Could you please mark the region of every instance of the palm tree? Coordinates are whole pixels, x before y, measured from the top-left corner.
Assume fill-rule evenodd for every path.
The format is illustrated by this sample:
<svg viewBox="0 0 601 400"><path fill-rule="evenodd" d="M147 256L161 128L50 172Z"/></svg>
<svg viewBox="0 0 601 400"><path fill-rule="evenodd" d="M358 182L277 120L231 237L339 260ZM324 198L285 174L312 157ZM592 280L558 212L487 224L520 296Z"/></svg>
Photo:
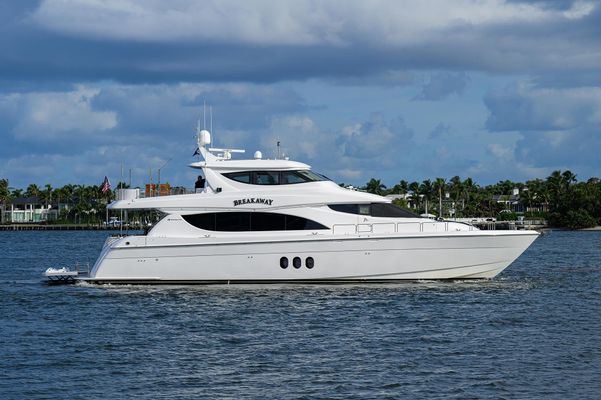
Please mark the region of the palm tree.
<svg viewBox="0 0 601 400"><path fill-rule="evenodd" d="M40 200L48 206L52 201L52 194L53 190L51 185L50 184L46 184L45 186L45 190L41 191L40 195Z"/></svg>
<svg viewBox="0 0 601 400"><path fill-rule="evenodd" d="M10 199L10 195L9 184L7 179L0 179L0 202L5 202L9 200Z"/></svg>
<svg viewBox="0 0 601 400"><path fill-rule="evenodd" d="M576 182L576 175L571 172L570 170L565 170L562 175L562 179L564 183L567 187L571 186L569 185Z"/></svg>
<svg viewBox="0 0 601 400"><path fill-rule="evenodd" d="M39 196L41 192L39 188L36 184L30 184L27 188L25 194L26 197L39 197Z"/></svg>
<svg viewBox="0 0 601 400"><path fill-rule="evenodd" d="M407 193L408 191L408 182L405 180L401 180L400 182L393 187L391 193L397 194L401 194L403 195Z"/></svg>
<svg viewBox="0 0 601 400"><path fill-rule="evenodd" d="M429 179L425 179L419 187L419 194L424 197L426 206L424 210L427 214L428 212L428 207L427 209L428 202L432 200L432 198L434 191L432 183Z"/></svg>
<svg viewBox="0 0 601 400"><path fill-rule="evenodd" d="M433 191L438 194L439 206L439 212L438 217L442 217L442 198L443 192L446 192L447 184L445 179L443 178L436 178L433 184Z"/></svg>
<svg viewBox="0 0 601 400"><path fill-rule="evenodd" d="M373 178L367 183L365 188L367 192L379 195L382 195L384 190L386 189L386 186L379 180L375 180L377 179Z"/></svg>
<svg viewBox="0 0 601 400"><path fill-rule="evenodd" d="M408 186L409 191L411 191L411 201L414 206L415 204L415 208L419 208L420 204L419 189L419 183L415 181L411 182Z"/></svg>

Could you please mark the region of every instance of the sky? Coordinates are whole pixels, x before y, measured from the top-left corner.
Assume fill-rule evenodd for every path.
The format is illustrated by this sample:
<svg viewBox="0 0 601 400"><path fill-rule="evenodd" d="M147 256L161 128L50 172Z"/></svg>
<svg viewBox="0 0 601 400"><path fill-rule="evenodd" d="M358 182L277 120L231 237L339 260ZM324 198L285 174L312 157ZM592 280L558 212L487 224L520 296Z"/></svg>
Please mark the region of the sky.
<svg viewBox="0 0 601 400"><path fill-rule="evenodd" d="M187 0L62 0L20 1L0 0L0 178L8 179L11 187L24 188L28 185L100 184L106 174L114 184L131 171L134 186L157 180L160 168L162 182L191 187L198 172L187 167L194 159L196 121L203 123L203 103L212 109L213 146L246 149L247 158L260 149L265 157L275 157L277 141L286 155L337 181L360 186L375 177L390 187L402 179L410 181L436 178L471 177L482 186L506 179L521 181L548 176L554 170L571 169L581 181L601 174L601 3L590 1L448 0L290 0L203 1Z"/></svg>

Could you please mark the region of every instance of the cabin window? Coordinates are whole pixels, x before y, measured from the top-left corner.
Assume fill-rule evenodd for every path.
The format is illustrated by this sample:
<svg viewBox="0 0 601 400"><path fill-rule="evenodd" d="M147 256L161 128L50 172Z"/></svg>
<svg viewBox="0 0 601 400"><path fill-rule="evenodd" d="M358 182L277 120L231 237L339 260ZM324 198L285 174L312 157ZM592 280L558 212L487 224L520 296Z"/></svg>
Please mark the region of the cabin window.
<svg viewBox="0 0 601 400"><path fill-rule="evenodd" d="M327 206L334 211L352 214L367 215L374 217L408 218L420 218L415 214L396 206L396 205L389 203L373 203L369 204L332 204Z"/></svg>
<svg viewBox="0 0 601 400"><path fill-rule="evenodd" d="M258 213L253 213L251 217L252 221L252 231L277 231L286 230L286 215L282 214L274 213Z"/></svg>
<svg viewBox="0 0 601 400"><path fill-rule="evenodd" d="M253 183L260 185L279 185L279 175L280 175L278 171L258 171L254 172Z"/></svg>
<svg viewBox="0 0 601 400"><path fill-rule="evenodd" d="M182 215L183 219L190 224L201 229L211 231L227 231L231 232L244 231L274 231L297 230L321 230L329 228L312 220L295 216L276 213L256 212L222 212L220 213L206 213L200 214Z"/></svg>
<svg viewBox="0 0 601 400"><path fill-rule="evenodd" d="M302 183L310 181L308 178L300 174L296 171L282 171L281 174L281 184L291 184Z"/></svg>
<svg viewBox="0 0 601 400"><path fill-rule="evenodd" d="M237 172L225 174L224 175L229 178L238 182L249 184L251 183L251 173L250 171L247 171L243 172Z"/></svg>
<svg viewBox="0 0 601 400"><path fill-rule="evenodd" d="M368 204L358 204L358 214L361 215L371 215L371 206Z"/></svg>
<svg viewBox="0 0 601 400"><path fill-rule="evenodd" d="M248 184L265 185L277 185L294 184L328 180L328 178L308 170L297 170L295 171L246 171L226 173L222 174L226 177L235 181Z"/></svg>
<svg viewBox="0 0 601 400"><path fill-rule="evenodd" d="M215 230L220 231L247 231L251 230L251 222L250 213L242 212L233 212L229 213L216 213L216 226Z"/></svg>
<svg viewBox="0 0 601 400"><path fill-rule="evenodd" d="M414 218L419 218L419 216L411 212L401 208L393 204L389 203L371 203L371 216L378 217L391 217Z"/></svg>

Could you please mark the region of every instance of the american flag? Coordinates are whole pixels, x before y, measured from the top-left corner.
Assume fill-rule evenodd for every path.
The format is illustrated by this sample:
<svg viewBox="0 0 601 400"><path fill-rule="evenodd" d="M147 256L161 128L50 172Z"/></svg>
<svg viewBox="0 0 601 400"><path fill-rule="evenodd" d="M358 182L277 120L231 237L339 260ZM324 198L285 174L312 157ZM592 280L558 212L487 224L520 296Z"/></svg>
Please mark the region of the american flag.
<svg viewBox="0 0 601 400"><path fill-rule="evenodd" d="M111 186L110 182L107 176L105 176L104 180L101 186L101 189L102 193L105 193L110 190Z"/></svg>

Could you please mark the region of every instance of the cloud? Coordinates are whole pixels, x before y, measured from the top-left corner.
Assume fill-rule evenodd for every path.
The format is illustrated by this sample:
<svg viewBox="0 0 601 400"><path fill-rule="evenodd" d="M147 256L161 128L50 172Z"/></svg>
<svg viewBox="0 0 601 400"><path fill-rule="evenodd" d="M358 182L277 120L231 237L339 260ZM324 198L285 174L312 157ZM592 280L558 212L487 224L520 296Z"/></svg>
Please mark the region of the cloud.
<svg viewBox="0 0 601 400"><path fill-rule="evenodd" d="M0 94L0 130L3 144L0 148L0 164L6 165L1 173L24 180L38 178L37 170L22 167L35 158L47 161L46 169L59 179L63 174L55 172L60 168L75 174L73 179L85 178L86 183L98 169L103 169L105 174L119 172L121 163L136 170L156 169L171 159L176 160L168 165L187 160L192 161L191 155L195 146L193 137L198 117L202 118L202 98L214 107L214 131L217 145L224 144L232 146L256 146L259 137L265 133L280 116L305 110L306 106L303 98L286 85L261 86L240 84L122 85L111 83L90 85L78 85L65 91L12 93ZM209 128L210 119L207 106L206 124ZM244 123L244 131L236 129Z"/></svg>
<svg viewBox="0 0 601 400"><path fill-rule="evenodd" d="M449 134L451 130L450 126L441 122L431 131L428 137L430 139L439 139Z"/></svg>
<svg viewBox="0 0 601 400"><path fill-rule="evenodd" d="M519 84L501 91L489 94L484 101L490 113L485 125L490 131L497 132L513 131L520 133L520 138L516 143L513 153L516 161L524 165L535 167L553 169L578 169L585 174L596 175L601 168L601 159L598 154L598 150L601 146L601 87L558 89L560 88L541 88L526 84ZM493 153L499 153L499 149L492 148ZM507 156L505 149L502 155Z"/></svg>
<svg viewBox="0 0 601 400"><path fill-rule="evenodd" d="M70 140L112 129L117 125L117 118L115 112L101 111L96 111L91 108L91 99L98 94L98 90L80 86L69 92L45 92L21 94L17 93L0 96L0 114L13 121L10 131L16 140L31 142L45 142L59 140Z"/></svg>
<svg viewBox="0 0 601 400"><path fill-rule="evenodd" d="M411 70L485 71L491 73L535 73L543 82L546 75L566 71L594 71L601 66L601 53L593 51L599 43L601 12L595 3L581 1L554 8L545 2L526 3L495 0L463 0L452 2L437 0L402 3L392 0L362 2L301 0L292 2L249 1L242 4L234 1L202 2L181 0L167 3L155 0L140 3L133 1L83 1L45 0L28 12L10 7L0 10L12 23L0 26L0 80L9 83L83 81L105 79L134 83L221 81L271 82L320 78L374 85L405 84ZM438 99L463 90L461 76L454 76L455 87L449 82L439 87L439 77L434 76L421 95L421 99Z"/></svg>
<svg viewBox="0 0 601 400"><path fill-rule="evenodd" d="M248 1L243 4L233 0L200 2L180 0L168 3L158 0L147 0L144 4L131 0L86 1L82 0L46 0L28 17L28 22L64 34L116 40L151 41L205 41L223 43L239 43L263 45L291 45L302 46L324 44L343 46L359 41L389 45L415 43L458 27L475 27L520 22L552 21L561 18L582 18L592 11L592 2L580 2L567 9L542 7L538 4L508 3L497 0L474 1L460 0L452 3L442 0L421 1L402 6L394 0L381 0L369 3L338 1L319 2L304 0L277 3L262 0Z"/></svg>
<svg viewBox="0 0 601 400"><path fill-rule="evenodd" d="M96 173L118 174L123 159L141 176L167 163L165 173L186 183L189 177L182 171L193 150L193 132L204 101L213 106L215 146L262 148L267 156L275 153L274 144L278 139L289 156L307 162L336 179L353 179L355 184L373 177L396 181L400 176L410 179L474 172L474 178L487 177L496 181L500 171L517 177L558 166L593 172L600 167L595 150L599 145L601 6L592 1L444 0L410 1L379 0L364 2L302 0L276 3L264 0L236 1L149 0L142 3L131 0L50 0L0 3L0 169L25 182L37 172L23 167L36 159L43 160L58 178L63 170L77 174L71 180L97 181Z"/></svg>
<svg viewBox="0 0 601 400"><path fill-rule="evenodd" d="M306 116L297 115L297 116L276 117L272 119L270 127L267 133L261 136L260 144L267 152L271 153L271 157L277 155L277 143L280 142L281 146L281 152L280 156L286 156L296 159L305 159L310 162L317 159L320 156L325 156L324 151L330 144L327 137L327 134L323 133L312 119Z"/></svg>
<svg viewBox="0 0 601 400"><path fill-rule="evenodd" d="M414 97L414 100L419 100L436 101L443 100L454 94L460 95L465 88L469 80L469 78L466 73L454 73L444 72L442 73L438 73L431 75L429 81L423 85L420 93Z"/></svg>
<svg viewBox="0 0 601 400"><path fill-rule="evenodd" d="M404 120L400 117L387 122L380 113L374 113L368 121L362 123L358 123L344 127L338 135L336 141L342 155L348 157L360 159L374 159L374 163L383 160L387 161L388 157L391 153L395 153L394 147L410 144L413 135L413 131L405 125Z"/></svg>
<svg viewBox="0 0 601 400"><path fill-rule="evenodd" d="M588 88L555 89L549 88L536 88L530 85L522 83L497 92L490 93L484 98L484 102L490 113L485 126L491 131L542 131L571 129L581 126L601 123L601 88L594 87Z"/></svg>

